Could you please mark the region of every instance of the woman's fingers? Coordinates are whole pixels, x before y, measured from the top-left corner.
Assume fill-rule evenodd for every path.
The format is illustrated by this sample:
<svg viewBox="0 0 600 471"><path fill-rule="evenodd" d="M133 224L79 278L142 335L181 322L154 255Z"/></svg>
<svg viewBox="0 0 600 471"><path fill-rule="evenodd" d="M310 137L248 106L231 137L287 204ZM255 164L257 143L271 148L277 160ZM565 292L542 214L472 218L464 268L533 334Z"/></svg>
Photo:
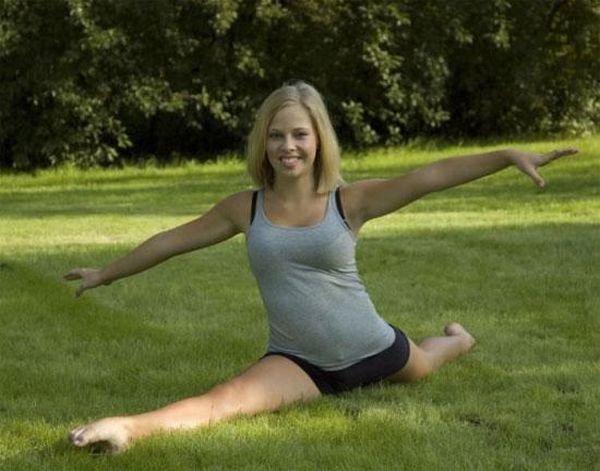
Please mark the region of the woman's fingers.
<svg viewBox="0 0 600 471"><path fill-rule="evenodd" d="M544 161L540 165L544 165L556 159L566 156L573 155L578 153L578 148L565 148L563 149L556 149L548 153L543 155Z"/></svg>
<svg viewBox="0 0 600 471"><path fill-rule="evenodd" d="M75 296L77 298L79 298L87 288L86 288L84 284L83 283L76 289Z"/></svg>
<svg viewBox="0 0 600 471"><path fill-rule="evenodd" d="M573 155L579 152L577 148L564 148L566 149L561 149L553 151L554 152L558 155L556 156L559 157L570 155Z"/></svg>
<svg viewBox="0 0 600 471"><path fill-rule="evenodd" d="M532 167L527 173L531 178L537 186L541 188L545 186L545 182L544 180L534 167Z"/></svg>
<svg viewBox="0 0 600 471"><path fill-rule="evenodd" d="M526 156L517 165L531 178L538 187L545 187L545 181L538 172L537 168L545 165L559 158L571 155L578 153L578 149L574 148L565 148L563 149L556 149L545 154L523 154Z"/></svg>
<svg viewBox="0 0 600 471"><path fill-rule="evenodd" d="M64 279L70 281L75 280L83 278L82 277L81 269L73 269L66 274L64 275Z"/></svg>
<svg viewBox="0 0 600 471"><path fill-rule="evenodd" d="M97 271L96 269L86 268L77 268L70 271L64 275L64 279L71 281L74 280L82 280L81 284L77 287L75 294L76 297L80 297L84 291L93 287L97 285L95 281L94 275Z"/></svg>

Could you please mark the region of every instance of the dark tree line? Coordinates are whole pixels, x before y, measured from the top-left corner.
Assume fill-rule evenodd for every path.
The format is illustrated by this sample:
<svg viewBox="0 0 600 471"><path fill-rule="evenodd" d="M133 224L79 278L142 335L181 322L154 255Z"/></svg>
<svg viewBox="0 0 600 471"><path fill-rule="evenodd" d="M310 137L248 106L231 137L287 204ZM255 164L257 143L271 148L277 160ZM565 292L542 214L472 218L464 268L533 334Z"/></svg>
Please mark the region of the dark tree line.
<svg viewBox="0 0 600 471"><path fill-rule="evenodd" d="M256 108L265 95L286 80L298 78L312 82L324 94L344 146L362 146L397 143L418 136L495 136L520 133L591 132L600 124L600 8L598 0L295 0L0 0L0 166L25 169L55 165L69 161L83 166L141 160L151 155L166 161L177 155L209 156L221 151L241 149Z"/></svg>

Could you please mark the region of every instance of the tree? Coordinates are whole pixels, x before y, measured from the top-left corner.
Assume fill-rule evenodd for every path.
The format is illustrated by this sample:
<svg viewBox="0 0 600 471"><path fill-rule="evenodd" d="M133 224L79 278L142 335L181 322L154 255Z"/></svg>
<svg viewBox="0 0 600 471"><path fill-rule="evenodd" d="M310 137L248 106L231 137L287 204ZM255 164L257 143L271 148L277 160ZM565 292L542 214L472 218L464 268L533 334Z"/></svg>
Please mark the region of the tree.
<svg viewBox="0 0 600 471"><path fill-rule="evenodd" d="M457 0L453 1L381 0L366 2L359 0L127 0L0 0L0 166L26 169L74 162L80 165L110 165L151 156L168 161L173 154L208 156L227 150L241 150L257 106L268 93L285 81L296 77L313 83L324 95L343 143L350 146L397 143L416 136L478 136L535 132L590 132L598 126L600 117L600 9L594 0Z"/></svg>

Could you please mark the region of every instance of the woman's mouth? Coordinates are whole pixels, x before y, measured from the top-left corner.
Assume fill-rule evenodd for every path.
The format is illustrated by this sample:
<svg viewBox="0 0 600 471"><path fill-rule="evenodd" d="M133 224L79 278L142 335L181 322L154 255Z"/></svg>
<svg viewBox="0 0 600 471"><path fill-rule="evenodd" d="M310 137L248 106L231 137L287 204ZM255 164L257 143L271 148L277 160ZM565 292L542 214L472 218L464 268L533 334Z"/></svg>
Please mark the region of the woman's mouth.
<svg viewBox="0 0 600 471"><path fill-rule="evenodd" d="M285 156L280 158L280 161L284 167L289 168L295 167L296 162L300 161L300 157L296 156Z"/></svg>

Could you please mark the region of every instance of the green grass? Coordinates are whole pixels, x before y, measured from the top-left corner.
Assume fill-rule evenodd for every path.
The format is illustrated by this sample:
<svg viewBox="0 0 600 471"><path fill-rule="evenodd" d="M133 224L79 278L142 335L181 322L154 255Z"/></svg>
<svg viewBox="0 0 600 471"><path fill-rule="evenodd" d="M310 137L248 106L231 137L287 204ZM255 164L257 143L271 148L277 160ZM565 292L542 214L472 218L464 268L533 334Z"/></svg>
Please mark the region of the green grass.
<svg viewBox="0 0 600 471"><path fill-rule="evenodd" d="M81 171L66 169L29 175L0 175L0 469L425 469L600 469L600 275L600 136L581 140L518 144L520 148L545 151L561 145L578 145L581 154L541 170L549 185L541 191L513 168L469 185L429 196L392 215L368 223L361 236L357 255L362 276L381 314L417 339L439 332L447 321L458 320L473 331L479 343L471 354L417 385L379 386L253 418L244 418L195 432L151 437L117 457L97 457L68 446L65 436L72 426L107 415L139 412L198 393L244 369L262 355L267 337L263 308L247 264L243 237L169 261L151 271L73 299L74 286L62 282L61 275L73 266L101 266L154 233L195 217L228 193L251 187L242 163L232 161L168 168ZM441 157L492 149L473 145L429 148L425 145L348 156L343 163L346 180L392 176Z"/></svg>

